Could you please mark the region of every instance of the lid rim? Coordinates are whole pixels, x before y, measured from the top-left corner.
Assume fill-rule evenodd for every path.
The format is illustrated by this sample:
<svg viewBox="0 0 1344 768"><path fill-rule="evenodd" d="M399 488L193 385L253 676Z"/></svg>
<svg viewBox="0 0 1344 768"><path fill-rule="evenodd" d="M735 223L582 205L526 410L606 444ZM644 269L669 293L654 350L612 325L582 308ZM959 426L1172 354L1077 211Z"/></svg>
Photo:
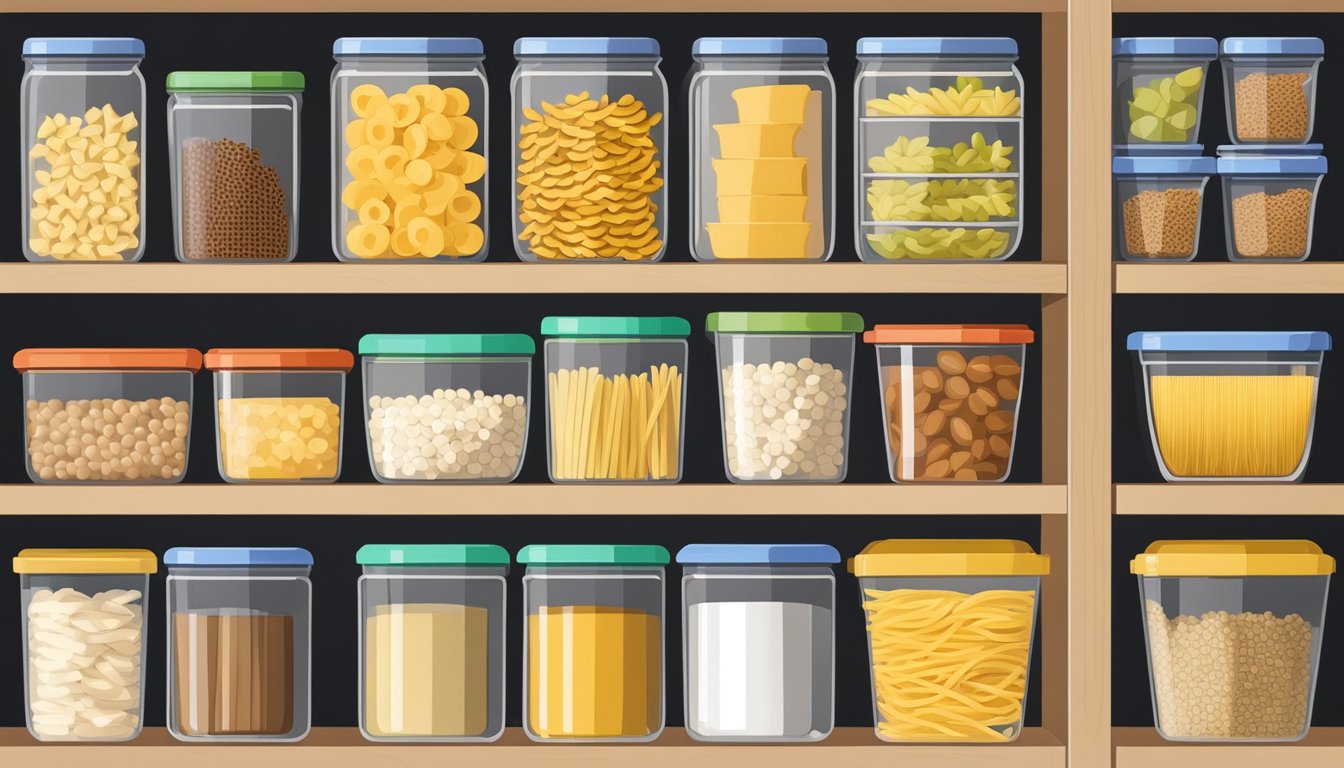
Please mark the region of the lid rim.
<svg viewBox="0 0 1344 768"><path fill-rule="evenodd" d="M291 92L300 93L305 90L306 82L303 72L291 70L182 70L168 73L165 82L165 89L171 93Z"/></svg>
<svg viewBox="0 0 1344 768"><path fill-rule="evenodd" d="M529 357L535 355L535 341L527 334L367 334L358 341L358 354L388 357L411 357L444 358L480 356L499 357Z"/></svg>
<svg viewBox="0 0 1344 768"><path fill-rule="evenodd" d="M313 557L309 551L300 547L172 547L164 553L163 561L166 566L170 567L310 567L314 564Z"/></svg>
<svg viewBox="0 0 1344 768"><path fill-rule="evenodd" d="M675 562L681 565L730 566L751 566L755 565L832 566L841 562L840 552L827 544L797 544L688 544L676 553Z"/></svg>
<svg viewBox="0 0 1344 768"><path fill-rule="evenodd" d="M1016 346L1034 343L1036 333L1026 324L907 324L880 324L864 333L863 340L867 343L877 345L903 345L920 346L925 345Z"/></svg>
<svg viewBox="0 0 1344 768"><path fill-rule="evenodd" d="M699 37L692 45L692 57L772 56L791 57L827 57L829 53L827 43L824 39L816 37L763 36L759 37L744 36L740 37L727 36L721 37Z"/></svg>
<svg viewBox="0 0 1344 768"><path fill-rule="evenodd" d="M354 355L347 350L336 348L212 348L204 354L204 367L211 371L249 371L292 370L335 371L349 372L354 366Z"/></svg>
<svg viewBox="0 0 1344 768"><path fill-rule="evenodd" d="M1327 576L1335 572L1336 561L1313 541L1302 539L1234 539L1228 540L1195 539L1191 540L1156 540L1130 561L1130 573L1145 578L1184 577L1304 577Z"/></svg>
<svg viewBox="0 0 1344 768"><path fill-rule="evenodd" d="M76 57L135 58L143 59L145 55L145 45L141 39L130 37L31 37L24 40L21 51L21 57L26 59Z"/></svg>
<svg viewBox="0 0 1344 768"><path fill-rule="evenodd" d="M13 367L20 373L51 371L81 370L94 371L127 370L168 372L177 371L199 372L203 364L203 354L198 350L191 348L29 348L18 350L12 360Z"/></svg>
<svg viewBox="0 0 1344 768"><path fill-rule="evenodd" d="M959 56L992 58L1009 56L1015 60L1020 54L1016 39L1008 37L886 37L873 36L860 38L856 43L855 50L857 56L918 56L925 55L954 57Z"/></svg>
<svg viewBox="0 0 1344 768"><path fill-rule="evenodd" d="M1137 352L1323 352L1332 350L1332 337L1328 332L1318 331L1134 331L1126 337L1126 350Z"/></svg>
<svg viewBox="0 0 1344 768"><path fill-rule="evenodd" d="M358 56L387 57L408 56L484 58L484 47L480 38L470 37L383 37L379 36L359 37L340 37L333 42L332 53L334 57Z"/></svg>
<svg viewBox="0 0 1344 768"><path fill-rule="evenodd" d="M520 37L514 42L513 52L516 58L531 57L618 57L661 58L660 44L655 38L634 36L621 37L577 36Z"/></svg>
<svg viewBox="0 0 1344 768"><path fill-rule="evenodd" d="M670 555L664 547L657 545L642 545L528 544L517 553L517 563L531 567L572 567L605 566L664 567L670 563Z"/></svg>
<svg viewBox="0 0 1344 768"><path fill-rule="evenodd" d="M848 570L858 577L950 577L954 576L1021 577L1043 577L1050 573L1050 556L1038 553L1024 541L1007 539L887 539L872 542L859 554L849 560Z"/></svg>
<svg viewBox="0 0 1344 768"><path fill-rule="evenodd" d="M1218 41L1211 37L1185 36L1143 36L1139 37L1113 37L1112 48L1112 56L1122 58L1155 56L1166 56L1174 58L1189 58L1210 61L1218 57L1219 46Z"/></svg>
<svg viewBox="0 0 1344 768"><path fill-rule="evenodd" d="M13 572L17 574L34 575L69 575L98 574L149 575L158 571L158 559L152 551L144 549L72 548L24 548L12 560Z"/></svg>
<svg viewBox="0 0 1344 768"><path fill-rule="evenodd" d="M683 318L674 316L548 316L543 318L540 328L540 335L546 338L688 338L691 330L689 322Z"/></svg>
<svg viewBox="0 0 1344 768"><path fill-rule="evenodd" d="M760 312L754 311L736 312L711 312L706 318L705 328L707 333L778 334L857 334L863 331L864 321L861 315L851 312Z"/></svg>
<svg viewBox="0 0 1344 768"><path fill-rule="evenodd" d="M363 566L398 568L402 567L411 568L453 567L482 568L501 567L507 570L511 562L509 554L503 547L489 544L365 544L356 553L356 563Z"/></svg>

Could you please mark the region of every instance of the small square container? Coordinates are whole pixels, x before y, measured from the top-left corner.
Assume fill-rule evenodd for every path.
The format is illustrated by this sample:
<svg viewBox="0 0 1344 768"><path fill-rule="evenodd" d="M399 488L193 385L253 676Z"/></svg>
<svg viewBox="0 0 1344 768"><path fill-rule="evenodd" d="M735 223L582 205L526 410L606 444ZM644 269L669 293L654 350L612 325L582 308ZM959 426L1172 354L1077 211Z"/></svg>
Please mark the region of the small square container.
<svg viewBox="0 0 1344 768"><path fill-rule="evenodd" d="M1114 158L1112 167L1115 192L1114 229L1118 256L1127 261L1150 262L1158 261L1187 262L1197 256L1205 187L1217 168L1217 160L1211 157L1193 156L1125 156Z"/></svg>
<svg viewBox="0 0 1344 768"><path fill-rule="evenodd" d="M1202 331L1180 332L1134 332L1128 336L1127 348L1134 353L1142 400L1141 422L1147 426L1157 467L1169 482L1300 481L1310 455L1323 357L1331 347L1330 334L1317 331Z"/></svg>
<svg viewBox="0 0 1344 768"><path fill-rule="evenodd" d="M121 484L159 484L180 482L186 475L190 443L194 375L202 368L202 353L191 348L29 348L15 353L13 365L23 376L25 464L31 481L46 484L114 483Z"/></svg>
<svg viewBox="0 0 1344 768"><path fill-rule="evenodd" d="M353 368L354 356L346 350L317 348L232 348L208 350L204 365L214 373L219 473L226 482L311 483L333 483L340 474L346 374Z"/></svg>
<svg viewBox="0 0 1344 768"><path fill-rule="evenodd" d="M1130 562L1130 571L1137 575L1156 729L1165 740L1181 742L1293 742L1305 738L1309 730L1321 653L1329 583L1337 563L1314 542L1299 540L1194 540L1155 542Z"/></svg>
<svg viewBox="0 0 1344 768"><path fill-rule="evenodd" d="M1304 144L1310 141L1314 127L1317 70L1324 55L1324 41L1314 37L1228 37L1220 43L1220 56L1223 69L1229 137L1237 144Z"/></svg>
<svg viewBox="0 0 1344 768"><path fill-rule="evenodd" d="M1319 188L1328 167L1320 144L1298 146L1250 145L1223 145L1218 148L1217 170L1222 177L1228 259L1232 261L1259 262L1295 262L1307 260L1311 251L1315 211Z"/></svg>
<svg viewBox="0 0 1344 768"><path fill-rule="evenodd" d="M863 336L866 342L875 345L891 479L896 482L1003 482L1011 470L1024 375L1026 345L1035 341L1035 333L1026 325L878 325Z"/></svg>
<svg viewBox="0 0 1344 768"><path fill-rule="evenodd" d="M1113 140L1117 153L1131 148L1198 143L1209 63L1218 57L1218 41L1209 37L1129 37L1113 39L1112 50L1115 100L1112 111L1114 117Z"/></svg>

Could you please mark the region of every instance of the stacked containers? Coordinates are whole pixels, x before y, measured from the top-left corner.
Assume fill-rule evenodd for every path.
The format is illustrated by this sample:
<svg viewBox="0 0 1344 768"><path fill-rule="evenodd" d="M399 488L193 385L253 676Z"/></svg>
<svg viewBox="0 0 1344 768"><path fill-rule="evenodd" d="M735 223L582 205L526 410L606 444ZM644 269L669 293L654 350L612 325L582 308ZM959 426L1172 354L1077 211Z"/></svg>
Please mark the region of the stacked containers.
<svg viewBox="0 0 1344 768"><path fill-rule="evenodd" d="M488 111L488 88L483 67L483 45L476 38L354 38L339 38L333 46L332 105L333 250L341 261L383 260L480 261L486 257Z"/></svg>
<svg viewBox="0 0 1344 768"><path fill-rule="evenodd" d="M1113 141L1117 153L1130 154L1156 150L1171 150L1178 154L1200 154L1199 131L1209 62L1218 57L1218 43L1211 37L1136 37L1114 39L1112 49L1115 100L1113 104Z"/></svg>
<svg viewBox="0 0 1344 768"><path fill-rule="evenodd" d="M689 76L691 253L698 260L826 261L834 248L834 180L835 86L827 66L828 44L821 38L699 38L692 47L695 63Z"/></svg>
<svg viewBox="0 0 1344 768"><path fill-rule="evenodd" d="M526 622L524 641L525 675L523 712L525 733L534 741L652 741L664 726L664 571L670 557L663 547L652 545L528 545L518 553L518 562L527 566L523 582Z"/></svg>
<svg viewBox="0 0 1344 768"><path fill-rule="evenodd" d="M927 261L1001 260L1012 256L1020 242L1022 221L1023 115L1023 81L1014 63L1019 52L1015 41L1009 38L862 38L857 45L859 65L855 86L855 241L861 260L875 262L916 259Z"/></svg>
<svg viewBox="0 0 1344 768"><path fill-rule="evenodd" d="M1317 197L1320 185L1328 166L1321 144L1285 145L1241 145L1222 145L1218 149L1217 171L1222 178L1227 255L1231 261L1303 261L1310 255Z"/></svg>
<svg viewBox="0 0 1344 768"><path fill-rule="evenodd" d="M667 84L657 66L661 59L657 40L639 37L549 37L517 39L513 50L518 62L511 84L515 182L512 208L516 251L520 259L531 262L574 260L656 262L664 255L667 224L665 167Z"/></svg>
<svg viewBox="0 0 1344 768"><path fill-rule="evenodd" d="M157 557L148 550L93 549L24 549L13 560L13 569L19 576L22 616L27 730L39 741L129 741L141 733L146 645L144 635L149 576L157 571Z"/></svg>
<svg viewBox="0 0 1344 768"><path fill-rule="evenodd" d="M1305 144L1310 140L1314 126L1317 71L1324 54L1324 42L1319 38L1231 37L1221 41L1220 56L1223 67L1229 135L1236 144Z"/></svg>
<svg viewBox="0 0 1344 768"><path fill-rule="evenodd" d="M1195 155L1180 156L1120 156L1113 159L1113 177L1115 192L1115 216L1113 225L1117 252L1124 260L1150 262L1159 261L1188 262L1197 256L1204 191L1210 176L1220 169L1215 158Z"/></svg>
<svg viewBox="0 0 1344 768"><path fill-rule="evenodd" d="M505 599L509 554L495 545L364 545L355 557L364 570L359 582L360 628L360 731L371 741L494 741L504 729L505 665Z"/></svg>
<svg viewBox="0 0 1344 768"><path fill-rule="evenodd" d="M28 38L23 45L24 73L21 84L22 153L24 158L22 235L24 254L29 261L138 261L144 253L144 149L145 83L138 67L146 52L143 42L134 38Z"/></svg>
<svg viewBox="0 0 1344 768"><path fill-rule="evenodd" d="M1132 560L1130 570L1137 575L1149 665L1154 717L1160 735L1171 741L1296 741L1305 737L1310 725L1330 576L1335 572L1335 560L1310 541L1249 541L1157 541Z"/></svg>

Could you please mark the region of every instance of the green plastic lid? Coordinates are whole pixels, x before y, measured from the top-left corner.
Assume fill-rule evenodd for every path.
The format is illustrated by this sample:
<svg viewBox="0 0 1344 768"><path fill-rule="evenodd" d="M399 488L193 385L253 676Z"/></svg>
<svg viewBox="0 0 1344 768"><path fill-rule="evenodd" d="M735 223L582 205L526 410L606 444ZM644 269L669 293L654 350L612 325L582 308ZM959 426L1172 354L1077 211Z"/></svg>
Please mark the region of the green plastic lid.
<svg viewBox="0 0 1344 768"><path fill-rule="evenodd" d="M507 567L511 561L508 552L500 546L483 544L419 545L369 544L361 547L356 553L356 562L361 565L378 566L492 566Z"/></svg>
<svg viewBox="0 0 1344 768"><path fill-rule="evenodd" d="M857 313L837 312L810 313L804 312L716 312L708 315L706 322L707 332L746 333L858 333L864 330L864 320Z"/></svg>
<svg viewBox="0 0 1344 768"><path fill-rule="evenodd" d="M525 334L367 334L360 339L358 350L360 354L373 355L420 357L431 356L470 356L493 355L530 356L535 354L535 344L532 338Z"/></svg>
<svg viewBox="0 0 1344 768"><path fill-rule="evenodd" d="M619 565L650 566L668 565L670 558L668 550L659 545L540 545L526 545L517 555L518 562L525 565L554 566Z"/></svg>
<svg viewBox="0 0 1344 768"><path fill-rule="evenodd" d="M600 317L549 316L542 319L541 335L551 337L598 338L607 337L669 337L684 338L690 335L690 325L687 320L677 317L654 317L610 316Z"/></svg>
<svg viewBox="0 0 1344 768"><path fill-rule="evenodd" d="M303 92L305 85L305 78L302 72L292 71L175 71L168 74L165 86L169 92L231 92L250 91L273 92Z"/></svg>

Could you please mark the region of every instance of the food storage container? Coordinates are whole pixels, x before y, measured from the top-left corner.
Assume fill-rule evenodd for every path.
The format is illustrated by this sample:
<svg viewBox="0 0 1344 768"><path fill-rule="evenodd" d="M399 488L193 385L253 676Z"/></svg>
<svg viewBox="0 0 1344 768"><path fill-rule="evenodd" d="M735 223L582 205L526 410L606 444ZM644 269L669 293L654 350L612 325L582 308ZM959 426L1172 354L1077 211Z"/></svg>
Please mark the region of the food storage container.
<svg viewBox="0 0 1344 768"><path fill-rule="evenodd" d="M1327 168L1327 159L1321 155L1322 144L1296 146L1246 145L1220 146L1217 168L1222 177L1228 259L1234 261L1303 261L1310 256L1317 194Z"/></svg>
<svg viewBox="0 0 1344 768"><path fill-rule="evenodd" d="M554 317L544 317L541 328L546 354L549 475L553 482L678 482L682 474L684 439L688 321L677 317Z"/></svg>
<svg viewBox="0 0 1344 768"><path fill-rule="evenodd" d="M312 587L309 576L314 559L306 549L276 547L174 547L165 553L164 562L168 567L168 731L181 741L292 742L302 740L310 728Z"/></svg>
<svg viewBox="0 0 1344 768"><path fill-rule="evenodd" d="M341 467L345 377L353 366L353 355L346 350L317 348L210 349L205 356L205 366L214 373L219 473L226 482L335 482Z"/></svg>
<svg viewBox="0 0 1344 768"><path fill-rule="evenodd" d="M23 45L24 73L21 83L21 137L24 169L22 187L22 236L24 257L33 262L74 261L139 261L144 252L144 150L145 84L139 66L146 53L143 41L133 38L43 38L27 38Z"/></svg>
<svg viewBox="0 0 1344 768"><path fill-rule="evenodd" d="M360 730L370 741L483 742L496 740L504 729L506 576L511 558L505 549L493 545L364 545L355 558L364 570L359 582L360 626Z"/></svg>
<svg viewBox="0 0 1344 768"><path fill-rule="evenodd" d="M1197 156L1121 156L1114 158L1112 167L1115 192L1114 226L1117 254L1124 260L1149 262L1156 261L1189 262L1197 256L1204 189L1209 179L1217 170L1216 158Z"/></svg>
<svg viewBox="0 0 1344 768"><path fill-rule="evenodd" d="M522 261L656 262L664 256L667 226L666 139L667 84L658 67L661 57L658 41L643 37L535 37L517 39L513 50L518 63L511 82L514 185L512 212L516 253Z"/></svg>
<svg viewBox="0 0 1344 768"><path fill-rule="evenodd" d="M1151 146L1198 144L1208 66L1218 55L1218 42L1211 37L1130 37L1112 39L1114 98L1113 110L1113 141L1117 152L1125 152L1131 147L1146 148Z"/></svg>
<svg viewBox="0 0 1344 768"><path fill-rule="evenodd" d="M333 43L335 66L331 84L332 110L333 248L340 261L372 260L471 262L485 260L487 250L488 177L486 163L488 140L488 88L483 66L484 50L477 38L347 37Z"/></svg>
<svg viewBox="0 0 1344 768"><path fill-rule="evenodd" d="M1336 562L1311 541L1224 540L1220 541L1156 541L1131 561L1130 570L1137 575L1156 727L1162 737L1171 741L1296 741L1305 737L1309 728L1323 634L1328 587Z"/></svg>
<svg viewBox="0 0 1344 768"><path fill-rule="evenodd" d="M715 340L719 373L726 475L732 482L842 482L847 471L849 423L855 336L864 329L862 317L852 313L761 312L715 312L707 316L706 330Z"/></svg>
<svg viewBox="0 0 1344 768"><path fill-rule="evenodd" d="M692 51L694 62L688 80L689 97L691 252L696 260L826 261L834 248L834 179L835 86L827 65L827 41L814 37L708 37L695 40Z"/></svg>
<svg viewBox="0 0 1344 768"><path fill-rule="evenodd" d="M1026 345L1035 341L1035 333L1026 325L879 325L865 334L864 341L875 345L891 478L897 482L1003 482L1011 471L1024 374Z"/></svg>
<svg viewBox="0 0 1344 768"><path fill-rule="evenodd" d="M823 740L832 730L834 718L834 565L841 561L836 549L823 544L692 544L677 553L677 562L682 565L684 702L686 731L698 742L791 742Z"/></svg>
<svg viewBox="0 0 1344 768"><path fill-rule="evenodd" d="M1300 481L1310 453L1323 353L1331 348L1331 336L1324 332L1159 331L1130 333L1126 346L1135 354L1136 370L1143 396L1140 423L1146 424L1159 470L1167 481Z"/></svg>
<svg viewBox="0 0 1344 768"><path fill-rule="evenodd" d="M305 81L302 72L268 71L178 71L167 75L169 160L172 183L176 255L181 262L289 262L297 255L300 165L300 111Z"/></svg>
<svg viewBox="0 0 1344 768"><path fill-rule="evenodd" d="M1021 735L1042 576L1049 575L1050 557L1036 553L1023 541L966 539L962 540L884 540L871 543L849 562L849 570L859 579L861 600L866 614L873 688L874 718L878 739L893 742L1009 742Z"/></svg>
<svg viewBox="0 0 1344 768"><path fill-rule="evenodd" d="M1219 49L1223 68L1229 137L1237 144L1305 144L1311 139L1314 125L1317 70L1324 55L1324 43L1319 37L1231 37L1223 40Z"/></svg>
<svg viewBox="0 0 1344 768"><path fill-rule="evenodd" d="M19 577L22 617L26 727L38 741L130 741L141 732L146 652L144 625L150 574L157 572L157 559L152 551L140 549L23 549L13 560L13 570Z"/></svg>
<svg viewBox="0 0 1344 768"><path fill-rule="evenodd" d="M1014 63L1019 55L1016 41L1010 38L875 37L859 39L855 49L859 60L855 84L855 242L859 257L868 262L1002 260L1014 254L1021 236L1023 145L1023 80Z"/></svg>
<svg viewBox="0 0 1344 768"><path fill-rule="evenodd" d="M190 439L193 378L202 366L202 354L193 348L30 348L16 352L13 366L24 376L25 462L30 479L36 483L114 482L143 484L180 482L186 474Z"/></svg>
<svg viewBox="0 0 1344 768"><path fill-rule="evenodd" d="M523 582L527 626L524 636L525 675L523 712L525 733L534 741L652 741L664 726L664 571L670 556L665 548L654 545L528 545L518 553L518 562L527 566Z"/></svg>
<svg viewBox="0 0 1344 768"><path fill-rule="evenodd" d="M508 482L518 477L527 442L532 358L536 347L531 337L523 334L370 334L360 339L370 462L374 477L385 483L427 481Z"/></svg>

